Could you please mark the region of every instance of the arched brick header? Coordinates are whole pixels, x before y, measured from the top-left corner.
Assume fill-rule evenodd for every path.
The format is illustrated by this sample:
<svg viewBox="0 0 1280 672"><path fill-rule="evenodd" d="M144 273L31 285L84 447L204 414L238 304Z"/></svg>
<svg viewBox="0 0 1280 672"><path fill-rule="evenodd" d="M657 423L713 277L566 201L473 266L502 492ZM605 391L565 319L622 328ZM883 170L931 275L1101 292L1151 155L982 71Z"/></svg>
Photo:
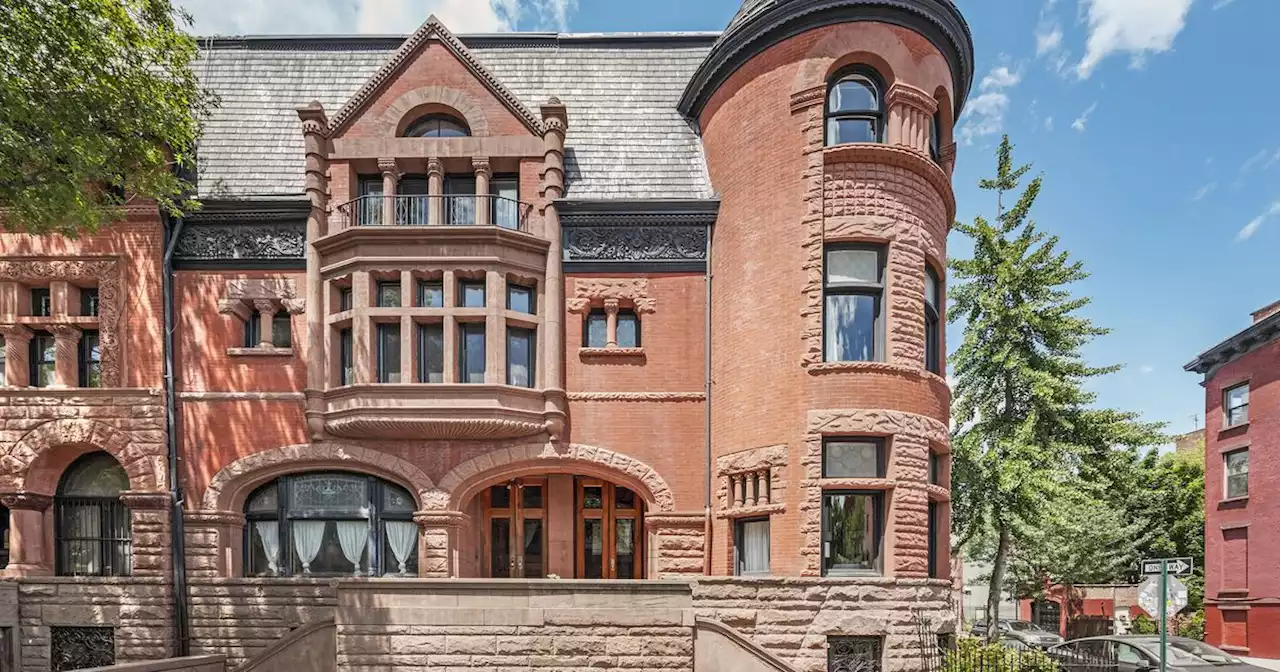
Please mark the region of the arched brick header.
<svg viewBox="0 0 1280 672"><path fill-rule="evenodd" d="M286 474L327 469L365 473L407 486L416 496L420 505L434 487L433 481L420 469L411 463L397 457L371 449L348 445L327 443L293 445L253 454L239 459L220 470L211 481L202 498L202 509L213 511L240 511L249 493L259 485Z"/></svg>
<svg viewBox="0 0 1280 672"><path fill-rule="evenodd" d="M480 105L470 96L462 91L442 86L426 86L407 92L396 99L378 119L377 124L380 133L388 137L396 137L411 123L421 115L414 112L419 111L424 114L433 111L426 108L445 108L461 117L469 127L473 137L483 137L489 135L488 121Z"/></svg>
<svg viewBox="0 0 1280 672"><path fill-rule="evenodd" d="M565 471L607 479L632 488L658 511L670 512L675 509L674 497L668 485L658 472L648 465L634 458L606 449L583 445L554 446L550 444L530 443L494 451L476 457L457 466L440 480L440 492L427 499L442 504L447 504L441 495L448 493L447 507L459 509L482 488L498 480L553 470Z"/></svg>
<svg viewBox="0 0 1280 672"><path fill-rule="evenodd" d="M159 490L165 486L165 456L148 454L132 448L129 434L106 423L90 419L62 419L45 423L29 431L0 458L7 489L52 494L64 468L82 454L99 450L109 453L120 463L129 476L131 489L141 491Z"/></svg>

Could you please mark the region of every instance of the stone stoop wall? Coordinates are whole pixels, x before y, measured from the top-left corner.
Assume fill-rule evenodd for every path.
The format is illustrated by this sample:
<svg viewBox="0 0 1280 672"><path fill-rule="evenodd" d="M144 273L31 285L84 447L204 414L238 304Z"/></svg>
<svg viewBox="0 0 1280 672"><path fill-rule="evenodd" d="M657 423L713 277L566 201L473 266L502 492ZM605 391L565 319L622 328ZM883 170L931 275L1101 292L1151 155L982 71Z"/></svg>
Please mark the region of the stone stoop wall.
<svg viewBox="0 0 1280 672"><path fill-rule="evenodd" d="M338 598L333 579L197 579L189 583L191 650L192 655L223 654L232 668L240 667L299 626L317 621L333 618Z"/></svg>
<svg viewBox="0 0 1280 672"><path fill-rule="evenodd" d="M446 581L416 580L388 582L342 582L338 590L337 629L338 671L347 672L420 669L477 670L491 672L536 669L576 672L615 670L693 672L693 614L689 583L648 581Z"/></svg>
<svg viewBox="0 0 1280 672"><path fill-rule="evenodd" d="M43 578L18 579L21 659L21 671L26 672L47 672L50 668L51 628L57 626L99 627L110 626L114 628L116 662L126 662L162 659L171 655L173 650L173 634L171 614L172 599L170 585L166 579L158 577L100 578Z"/></svg>
<svg viewBox="0 0 1280 672"><path fill-rule="evenodd" d="M919 669L920 649L920 624L924 620L931 638L937 634L954 632L955 627L949 582L941 580L867 578L863 579L727 578L703 578L693 584L693 602L697 617L719 621L745 635L748 639L803 672L824 672L827 668L827 636L883 636L883 671L888 672L913 672Z"/></svg>
<svg viewBox="0 0 1280 672"><path fill-rule="evenodd" d="M175 658L161 661L123 664L105 667L83 669L79 672L223 672L227 669L225 656L198 656L194 657Z"/></svg>

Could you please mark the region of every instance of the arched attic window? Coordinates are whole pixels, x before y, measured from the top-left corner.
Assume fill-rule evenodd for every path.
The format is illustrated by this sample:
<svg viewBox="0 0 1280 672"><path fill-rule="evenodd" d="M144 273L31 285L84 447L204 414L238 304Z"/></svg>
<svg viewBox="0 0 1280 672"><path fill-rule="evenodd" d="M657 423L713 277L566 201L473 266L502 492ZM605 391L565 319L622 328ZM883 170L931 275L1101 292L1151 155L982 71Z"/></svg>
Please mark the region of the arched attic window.
<svg viewBox="0 0 1280 672"><path fill-rule="evenodd" d="M882 142L885 122L882 80L876 72L864 66L857 66L836 72L829 85L825 114L826 120L826 145L831 146L852 143Z"/></svg>
<svg viewBox="0 0 1280 672"><path fill-rule="evenodd" d="M464 121L450 115L436 113L426 115L416 120L407 127L404 134L405 137L445 138L466 137L472 135L468 126Z"/></svg>
<svg viewBox="0 0 1280 672"><path fill-rule="evenodd" d="M61 478L55 498L56 573L61 576L128 576L131 571L131 528L130 511L120 500L120 494L129 489L129 480L125 471L111 455L105 452L94 452L80 457L68 467Z"/></svg>

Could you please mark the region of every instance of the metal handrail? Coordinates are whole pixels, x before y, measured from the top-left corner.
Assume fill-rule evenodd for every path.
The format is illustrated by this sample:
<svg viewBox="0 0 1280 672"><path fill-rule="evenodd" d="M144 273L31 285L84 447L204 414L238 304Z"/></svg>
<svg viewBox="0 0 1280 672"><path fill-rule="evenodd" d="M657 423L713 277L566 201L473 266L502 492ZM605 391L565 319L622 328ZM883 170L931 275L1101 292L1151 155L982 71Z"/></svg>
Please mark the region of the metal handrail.
<svg viewBox="0 0 1280 672"><path fill-rule="evenodd" d="M471 195L456 195L398 195L392 196L372 195L360 196L337 207L343 228L358 226L426 226L434 223L450 226L480 226L482 208L488 208L488 225L525 232L529 231L528 221L533 209L532 204L505 197L485 194ZM392 199L391 222L387 222L387 199Z"/></svg>

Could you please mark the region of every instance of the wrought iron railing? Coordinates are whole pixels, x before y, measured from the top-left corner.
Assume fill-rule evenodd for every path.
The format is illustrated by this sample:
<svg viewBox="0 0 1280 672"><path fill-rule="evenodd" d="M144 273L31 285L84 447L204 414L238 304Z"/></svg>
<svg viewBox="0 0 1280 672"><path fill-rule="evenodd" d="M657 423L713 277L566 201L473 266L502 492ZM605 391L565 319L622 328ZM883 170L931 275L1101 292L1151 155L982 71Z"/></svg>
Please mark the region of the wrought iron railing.
<svg viewBox="0 0 1280 672"><path fill-rule="evenodd" d="M129 508L116 498L104 497L75 497L59 496L55 503L55 539L57 551L56 565L59 575L83 576L128 576L131 572L131 516Z"/></svg>
<svg viewBox="0 0 1280 672"><path fill-rule="evenodd" d="M400 195L390 196L372 195L362 196L340 205L337 209L343 228L358 226L425 226L435 224L450 226L475 226L484 224L512 230L527 231L533 205L506 197L482 195ZM487 220L479 215L486 210L488 215ZM388 200L392 201L388 214Z"/></svg>

